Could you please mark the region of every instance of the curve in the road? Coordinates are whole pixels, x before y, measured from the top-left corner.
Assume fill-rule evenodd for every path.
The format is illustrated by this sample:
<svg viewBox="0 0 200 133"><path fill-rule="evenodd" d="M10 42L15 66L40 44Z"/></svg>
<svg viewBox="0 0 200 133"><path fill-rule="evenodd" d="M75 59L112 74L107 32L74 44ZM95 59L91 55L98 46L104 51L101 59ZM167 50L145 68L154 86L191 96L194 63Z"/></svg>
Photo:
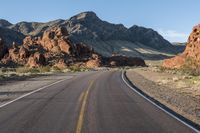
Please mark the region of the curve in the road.
<svg viewBox="0 0 200 133"><path fill-rule="evenodd" d="M196 132L199 133L200 133L200 129L198 125L193 123L189 120L188 120L186 118L183 119L179 118L180 117L176 116L180 114L173 114L177 112L175 112L171 110L162 104L158 102L160 101L155 100L157 101L155 102L154 103L155 99L151 98L149 98L150 96L147 97L147 93L146 95L145 93L141 91L137 91L139 90L135 88L130 84L130 82L127 77L125 75L125 71L122 71L121 78L122 76L122 79L127 86L132 90L145 99L156 107L163 111L170 116L179 121ZM185 119L188 121L189 121L191 122L189 123L184 120ZM128 80L128 82L126 81ZM182 115L181 117L183 117ZM157 104L158 103L160 104ZM161 105L163 106L160 106Z"/></svg>

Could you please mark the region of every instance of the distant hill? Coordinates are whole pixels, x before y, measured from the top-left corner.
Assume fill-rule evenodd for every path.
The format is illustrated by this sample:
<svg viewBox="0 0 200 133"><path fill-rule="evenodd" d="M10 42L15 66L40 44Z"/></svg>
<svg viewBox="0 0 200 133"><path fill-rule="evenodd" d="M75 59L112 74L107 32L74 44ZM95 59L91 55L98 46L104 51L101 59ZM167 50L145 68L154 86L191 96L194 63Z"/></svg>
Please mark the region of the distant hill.
<svg viewBox="0 0 200 133"><path fill-rule="evenodd" d="M0 19L0 27L7 27L13 25L11 23L6 20L2 19Z"/></svg>
<svg viewBox="0 0 200 133"><path fill-rule="evenodd" d="M97 15L93 12L83 12L72 17L66 20L61 19L45 23L31 22L20 22L16 24L12 24L5 20L0 20L0 27L6 28L8 31L12 31L15 33L19 33L19 37L13 38L12 35L7 39L9 43L13 41L17 41L18 42L22 41L23 37L28 35L35 36L41 36L44 32L53 28L54 27L66 27L69 34L70 40L75 43L84 43L94 48L95 51L105 56L110 56L113 54L117 54L124 55L141 57L146 59L163 58L170 55L177 54L177 52L181 52L176 47L166 40L157 32L152 29L138 26L135 25L127 29L123 24L114 24L104 21L97 17ZM12 34L11 32L8 34Z"/></svg>

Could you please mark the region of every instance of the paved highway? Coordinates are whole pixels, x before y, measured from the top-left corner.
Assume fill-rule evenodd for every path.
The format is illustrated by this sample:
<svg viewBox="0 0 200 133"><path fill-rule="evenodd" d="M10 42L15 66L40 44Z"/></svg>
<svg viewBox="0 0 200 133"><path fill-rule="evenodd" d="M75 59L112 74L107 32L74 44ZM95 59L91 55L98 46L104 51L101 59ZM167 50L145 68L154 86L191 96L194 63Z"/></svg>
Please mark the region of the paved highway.
<svg viewBox="0 0 200 133"><path fill-rule="evenodd" d="M1 108L0 109L0 133L193 133L194 131L183 124L162 111L153 105L133 91L125 84L121 77L121 71L102 71L100 72L89 72L81 74L71 79L65 80L34 93L9 104Z"/></svg>

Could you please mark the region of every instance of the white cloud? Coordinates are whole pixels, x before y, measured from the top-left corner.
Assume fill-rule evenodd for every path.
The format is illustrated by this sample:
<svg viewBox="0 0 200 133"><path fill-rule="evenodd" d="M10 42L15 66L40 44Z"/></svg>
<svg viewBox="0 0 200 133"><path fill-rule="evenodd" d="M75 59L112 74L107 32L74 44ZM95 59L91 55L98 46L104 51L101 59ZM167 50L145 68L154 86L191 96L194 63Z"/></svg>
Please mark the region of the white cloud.
<svg viewBox="0 0 200 133"><path fill-rule="evenodd" d="M168 30L158 29L157 31L166 39L171 42L186 42L189 35L185 33L180 32L173 30Z"/></svg>

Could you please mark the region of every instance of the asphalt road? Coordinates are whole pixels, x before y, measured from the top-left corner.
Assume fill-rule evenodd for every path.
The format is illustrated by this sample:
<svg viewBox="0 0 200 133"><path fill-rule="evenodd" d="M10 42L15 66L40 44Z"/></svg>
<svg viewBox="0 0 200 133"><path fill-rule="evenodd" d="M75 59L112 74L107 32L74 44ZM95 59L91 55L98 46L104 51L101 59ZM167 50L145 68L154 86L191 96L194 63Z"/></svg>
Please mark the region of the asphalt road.
<svg viewBox="0 0 200 133"><path fill-rule="evenodd" d="M81 74L71 79L66 80L30 95L12 103L4 107L0 108L0 133L190 133L195 132L151 104L127 87L121 78L121 71L103 71L101 72L90 72Z"/></svg>

